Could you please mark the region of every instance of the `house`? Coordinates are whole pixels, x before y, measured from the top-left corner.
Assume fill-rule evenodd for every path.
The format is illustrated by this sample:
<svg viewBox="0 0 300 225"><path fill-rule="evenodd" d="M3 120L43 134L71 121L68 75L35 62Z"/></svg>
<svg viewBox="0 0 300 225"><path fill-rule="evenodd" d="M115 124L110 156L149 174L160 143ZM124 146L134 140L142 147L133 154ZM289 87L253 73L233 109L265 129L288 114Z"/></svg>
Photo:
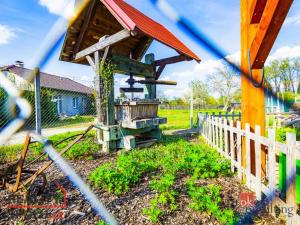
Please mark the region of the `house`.
<svg viewBox="0 0 300 225"><path fill-rule="evenodd" d="M92 98L92 88L88 87L69 78L53 75L46 73L40 72L40 79L41 89L46 88L52 91L53 95L52 97L52 101L56 102L58 115L63 116L70 116L87 114L89 110L88 108L89 102ZM16 64L0 68L1 71L21 90L34 91L34 85L28 82L30 74L32 74L34 70L27 69L21 61L16 61Z"/></svg>

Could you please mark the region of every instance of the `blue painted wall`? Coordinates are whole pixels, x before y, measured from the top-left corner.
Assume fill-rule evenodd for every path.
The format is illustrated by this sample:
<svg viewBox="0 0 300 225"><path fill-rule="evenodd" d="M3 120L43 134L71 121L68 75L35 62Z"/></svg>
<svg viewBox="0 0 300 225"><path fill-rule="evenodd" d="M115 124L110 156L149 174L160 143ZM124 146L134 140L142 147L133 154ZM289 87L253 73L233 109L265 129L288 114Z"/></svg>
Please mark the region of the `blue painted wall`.
<svg viewBox="0 0 300 225"><path fill-rule="evenodd" d="M55 96L56 96L60 95L62 99L62 110L61 115L72 116L78 115L82 115L86 113L87 111L87 104L86 106L87 99L87 95L84 94L59 91L55 91ZM73 98L74 98L77 97L78 99L78 103L76 108L73 107Z"/></svg>

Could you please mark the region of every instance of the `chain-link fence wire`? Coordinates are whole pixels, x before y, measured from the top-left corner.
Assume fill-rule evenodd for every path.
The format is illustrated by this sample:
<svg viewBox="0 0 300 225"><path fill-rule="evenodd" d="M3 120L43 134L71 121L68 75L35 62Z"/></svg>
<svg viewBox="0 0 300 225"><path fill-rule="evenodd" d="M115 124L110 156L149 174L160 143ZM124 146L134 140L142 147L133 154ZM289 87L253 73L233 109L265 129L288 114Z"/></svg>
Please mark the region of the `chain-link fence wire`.
<svg viewBox="0 0 300 225"><path fill-rule="evenodd" d="M44 129L49 128L80 127L78 126L86 127L89 123L93 122L94 117L96 114L95 99L92 88L79 83L67 78L49 75L45 76L42 74L40 75L43 82L39 92L35 91L33 82L29 83L25 80L23 80L24 84L20 83L21 76L8 70L5 74L10 80L19 90L23 90L23 98L26 99L32 108L32 113L20 131L31 130L36 130L36 119L35 98L38 93L40 94L41 127ZM18 113L19 109L15 107L9 107L11 101L5 91L1 89L0 92L0 101L1 105L0 114L0 129L4 128ZM47 83L50 79L54 80L57 85L57 89L45 87L42 85ZM64 84L64 89L59 90L59 83L65 81ZM19 76L18 83L14 81Z"/></svg>
<svg viewBox="0 0 300 225"><path fill-rule="evenodd" d="M7 105L8 102L12 101L12 105L7 107L13 118L3 127L0 129L0 146L15 133L25 122L31 114L31 107L27 100L20 97L26 90L18 90L14 84L0 71L0 79L1 95L4 100L0 100ZM114 217L110 214L97 197L91 192L89 188L80 177L55 150L47 139L37 136L36 139L44 144L44 149L50 157L68 177L75 186L78 187L81 192L90 203L99 216L106 222L110 224L118 224ZM36 67L42 70L57 49L57 48L63 40L69 22L72 24L76 19L80 13L88 4L90 0L81 1L81 6L77 5L77 9L72 18L68 21L62 15L57 21L51 29L35 59L36 63ZM26 77L30 82L37 75L35 72L29 72ZM8 115L3 112L4 117Z"/></svg>
<svg viewBox="0 0 300 225"><path fill-rule="evenodd" d="M227 64L235 71L242 76L249 80L255 87L263 89L267 95L272 97L289 109L294 109L296 112L297 110L291 102L284 102L283 99L278 97L277 93L274 92L269 88L267 86L259 85L253 80L251 74L251 69L250 71L250 75L247 71L243 71L240 66L233 62L232 62L227 58L228 54L219 46L214 42L214 40L206 35L188 19L182 16L165 0L149 0L154 6L160 12L179 28L183 32L187 35L200 46L207 50L211 54L218 59L221 59ZM273 201L275 197L276 189L269 192L264 200L257 203L254 207L239 218L238 224L244 224L250 221L269 204ZM296 174L292 174L287 180L287 186L291 185L295 179Z"/></svg>

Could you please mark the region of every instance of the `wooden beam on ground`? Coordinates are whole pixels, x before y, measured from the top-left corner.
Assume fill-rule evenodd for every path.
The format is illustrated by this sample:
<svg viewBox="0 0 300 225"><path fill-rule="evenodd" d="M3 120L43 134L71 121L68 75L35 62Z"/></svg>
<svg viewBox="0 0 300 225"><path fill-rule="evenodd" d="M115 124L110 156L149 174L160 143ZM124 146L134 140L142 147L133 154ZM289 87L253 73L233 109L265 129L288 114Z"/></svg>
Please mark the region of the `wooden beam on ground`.
<svg viewBox="0 0 300 225"><path fill-rule="evenodd" d="M155 62L155 66L160 66L170 64L172 64L184 61L190 61L193 59L186 57L188 56L183 55L179 55L177 56L171 57L163 59L157 60Z"/></svg>
<svg viewBox="0 0 300 225"><path fill-rule="evenodd" d="M263 14L267 1L268 0L252 0L251 6L250 9L250 22L251 24L255 24L259 23Z"/></svg>
<svg viewBox="0 0 300 225"><path fill-rule="evenodd" d="M127 30L125 29L121 31L108 37L89 47L81 51L76 54L75 60L78 60L97 51L99 51L104 49L107 47L117 43L130 37L131 33Z"/></svg>
<svg viewBox="0 0 300 225"><path fill-rule="evenodd" d="M253 41L250 48L251 62L251 68L256 69L261 69L263 66L268 56L275 41L283 23L294 0L268 0L265 7L257 32Z"/></svg>

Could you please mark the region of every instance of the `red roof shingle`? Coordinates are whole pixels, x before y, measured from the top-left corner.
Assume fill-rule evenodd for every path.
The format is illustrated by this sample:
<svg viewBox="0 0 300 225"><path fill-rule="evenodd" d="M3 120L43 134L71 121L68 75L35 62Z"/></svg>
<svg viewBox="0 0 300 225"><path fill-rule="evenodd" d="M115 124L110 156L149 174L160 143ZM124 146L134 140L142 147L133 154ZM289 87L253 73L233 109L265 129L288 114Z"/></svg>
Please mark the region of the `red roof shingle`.
<svg viewBox="0 0 300 225"><path fill-rule="evenodd" d="M153 20L141 12L122 0L101 0L110 11L124 27L130 30L137 28L148 36L168 46L189 57L194 59L199 62L202 60L186 46L173 34L167 29L164 26Z"/></svg>

